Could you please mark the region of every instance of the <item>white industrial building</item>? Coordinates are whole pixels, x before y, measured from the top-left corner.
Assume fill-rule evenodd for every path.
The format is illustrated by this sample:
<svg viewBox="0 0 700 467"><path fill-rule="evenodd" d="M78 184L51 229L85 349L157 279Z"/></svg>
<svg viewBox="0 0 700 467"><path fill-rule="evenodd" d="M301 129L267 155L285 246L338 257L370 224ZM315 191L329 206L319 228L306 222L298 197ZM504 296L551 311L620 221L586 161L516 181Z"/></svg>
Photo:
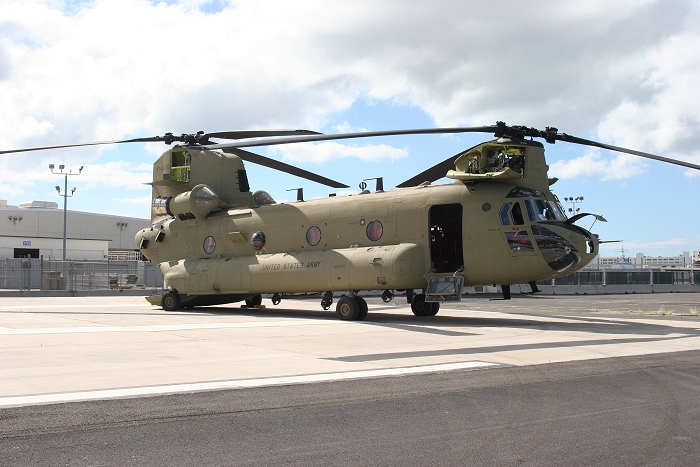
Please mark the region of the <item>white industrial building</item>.
<svg viewBox="0 0 700 467"><path fill-rule="evenodd" d="M623 266L637 268L683 268L696 267L700 266L700 251L693 251L692 254L686 250L677 256L648 256L638 252L634 257L626 257L623 250L621 256L597 256L586 268L613 268Z"/></svg>
<svg viewBox="0 0 700 467"><path fill-rule="evenodd" d="M52 259L63 259L63 209L59 209L57 203L45 201L31 201L23 202L18 206L8 205L6 200L0 200L0 259L25 257ZM66 259L77 260L104 260L110 256L126 259L137 259L138 253L134 240L136 232L150 226L150 220L138 218L82 212L68 210L66 226Z"/></svg>

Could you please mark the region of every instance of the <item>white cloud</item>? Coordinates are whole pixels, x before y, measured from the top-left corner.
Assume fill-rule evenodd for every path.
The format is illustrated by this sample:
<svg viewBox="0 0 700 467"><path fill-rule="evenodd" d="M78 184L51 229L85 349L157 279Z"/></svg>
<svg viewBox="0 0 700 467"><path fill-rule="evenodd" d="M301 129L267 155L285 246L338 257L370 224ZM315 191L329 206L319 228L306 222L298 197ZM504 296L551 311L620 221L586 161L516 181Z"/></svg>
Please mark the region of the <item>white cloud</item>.
<svg viewBox="0 0 700 467"><path fill-rule="evenodd" d="M110 161L105 163L86 163L79 176L68 176L68 189L73 186L106 189L117 188L123 190L142 190L147 187L143 184L150 182L152 178L152 166L148 164L119 161ZM64 180L63 175L53 173L41 163L41 169L31 166L12 172L12 178L7 180L0 188L0 193L13 196L27 192L38 183L49 183L59 185L63 191ZM79 166L75 165L66 165L66 171L78 172Z"/></svg>
<svg viewBox="0 0 700 467"><path fill-rule="evenodd" d="M700 95L695 90L700 69L699 1L595 0L580 2L542 0L489 2L457 0L395 2L371 0L329 3L318 0L236 0L215 14L204 14L206 0L185 0L171 4L137 0L98 0L75 6L51 0L5 0L0 7L0 92L4 98L0 120L0 140L4 148L184 132L283 127L320 129L331 116L345 111L358 99L385 100L422 109L439 125L490 124L498 120L531 126L555 125L566 132L700 163L700 152L695 148L700 126ZM328 146L310 150L283 149L294 160L346 157L348 149ZM607 167L628 167L626 160L590 158L577 162L593 176L611 176ZM357 158L398 157L402 154L367 149L355 151ZM347 122L335 126L338 131L353 130ZM11 170L21 165L19 159L8 162ZM329 156L325 148L338 149L340 153ZM84 152L95 159L100 151Z"/></svg>
<svg viewBox="0 0 700 467"><path fill-rule="evenodd" d="M130 198L122 198L115 200L122 204L137 205L141 207L149 204L152 200L151 196L142 196L144 197Z"/></svg>
<svg viewBox="0 0 700 467"><path fill-rule="evenodd" d="M611 157L601 155L601 151L597 149L590 149L582 156L577 158L566 160L561 160L549 163L549 175L561 179L573 179L581 177L595 177L604 180L620 180L634 177L646 171L647 164L641 162L639 158L628 154L621 154Z"/></svg>
<svg viewBox="0 0 700 467"><path fill-rule="evenodd" d="M121 161L115 161L99 164L92 164L86 165L81 175L81 182L85 182L87 186L99 188L117 188L131 190L140 190L144 189L144 184L152 181L152 166L149 164L138 164Z"/></svg>
<svg viewBox="0 0 700 467"><path fill-rule="evenodd" d="M307 143L288 145L273 147L268 151L272 154L278 154L289 160L296 162L305 162L307 161L319 163L331 160L336 160L342 158L355 157L365 161L376 161L384 159L394 160L408 156L408 151L383 144L363 146L359 147L343 145L335 142L325 142L316 144Z"/></svg>
<svg viewBox="0 0 700 467"><path fill-rule="evenodd" d="M334 128L335 132L340 133L348 133L363 132L368 131L366 128L362 127L353 127L349 122L345 121L341 124L335 125Z"/></svg>

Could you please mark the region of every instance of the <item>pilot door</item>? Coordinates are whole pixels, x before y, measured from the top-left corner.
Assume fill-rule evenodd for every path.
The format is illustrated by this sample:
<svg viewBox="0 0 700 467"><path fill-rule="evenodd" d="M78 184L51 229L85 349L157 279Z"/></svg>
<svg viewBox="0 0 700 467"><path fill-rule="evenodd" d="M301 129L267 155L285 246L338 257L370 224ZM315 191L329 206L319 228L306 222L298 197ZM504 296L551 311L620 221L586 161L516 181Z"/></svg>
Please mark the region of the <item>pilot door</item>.
<svg viewBox="0 0 700 467"><path fill-rule="evenodd" d="M437 273L453 273L463 266L462 218L463 208L461 204L449 204L445 205L436 205L431 207L429 211L430 247L431 268Z"/></svg>

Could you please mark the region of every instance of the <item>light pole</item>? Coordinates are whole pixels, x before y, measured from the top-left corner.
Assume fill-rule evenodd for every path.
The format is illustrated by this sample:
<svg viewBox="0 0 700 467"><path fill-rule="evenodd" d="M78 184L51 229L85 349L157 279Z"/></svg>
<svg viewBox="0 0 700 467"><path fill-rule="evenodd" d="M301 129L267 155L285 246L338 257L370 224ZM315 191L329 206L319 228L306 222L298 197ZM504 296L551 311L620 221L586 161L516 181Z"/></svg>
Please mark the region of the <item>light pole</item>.
<svg viewBox="0 0 700 467"><path fill-rule="evenodd" d="M128 224L128 223L121 222L117 222L116 225L120 230L119 245L119 247L120 251L122 247L121 242L121 235L123 231L127 228Z"/></svg>
<svg viewBox="0 0 700 467"><path fill-rule="evenodd" d="M565 196L564 201L570 204L572 204L573 208L568 208L568 212L573 216L579 213L580 209L575 206L580 203L584 200L584 196L578 196L576 197L566 197Z"/></svg>
<svg viewBox="0 0 700 467"><path fill-rule="evenodd" d="M68 176L76 175L80 175L83 169L83 165L79 168L78 172L74 173L71 171L64 171L65 165L61 164L58 171L54 171L54 164L49 164L49 168L53 174L59 174L64 176L64 192L62 195L60 186L55 187L59 195L60 196L64 197L64 205L63 228L63 253L62 258L64 262L66 259L66 233L67 211L67 198L72 197L77 188L72 188L70 196L68 193L67 184Z"/></svg>

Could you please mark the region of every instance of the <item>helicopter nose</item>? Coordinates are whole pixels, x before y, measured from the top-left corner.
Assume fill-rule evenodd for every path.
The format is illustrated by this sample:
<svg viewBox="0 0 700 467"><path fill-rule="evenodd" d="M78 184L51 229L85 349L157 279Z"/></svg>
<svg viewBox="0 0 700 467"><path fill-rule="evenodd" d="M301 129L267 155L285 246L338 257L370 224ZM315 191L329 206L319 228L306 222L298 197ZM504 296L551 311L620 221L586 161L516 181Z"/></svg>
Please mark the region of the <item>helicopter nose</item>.
<svg viewBox="0 0 700 467"><path fill-rule="evenodd" d="M532 227L533 236L543 258L550 268L557 272L563 272L572 268L579 264L582 260L582 256L579 250L575 244L583 245L584 252L586 243L584 236L569 231L557 233L554 226L543 227L535 224ZM565 234L569 239L563 237Z"/></svg>

